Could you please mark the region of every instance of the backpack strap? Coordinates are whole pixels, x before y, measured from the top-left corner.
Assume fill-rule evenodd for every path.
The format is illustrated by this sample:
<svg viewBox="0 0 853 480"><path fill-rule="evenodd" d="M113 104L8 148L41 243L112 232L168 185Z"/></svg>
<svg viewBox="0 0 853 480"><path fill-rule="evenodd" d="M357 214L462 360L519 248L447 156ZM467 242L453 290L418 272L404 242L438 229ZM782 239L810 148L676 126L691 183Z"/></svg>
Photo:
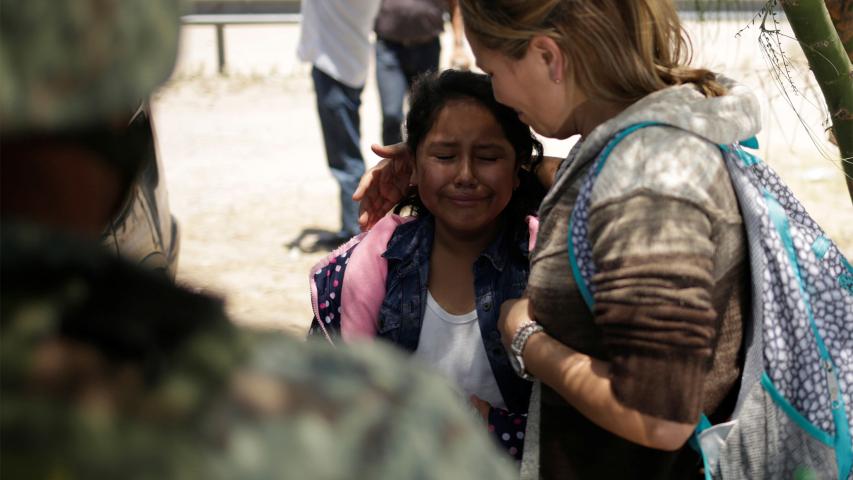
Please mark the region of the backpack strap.
<svg viewBox="0 0 853 480"><path fill-rule="evenodd" d="M598 155L584 181L572 212L569 225L568 250L572 274L580 292L588 308L592 311L594 304L594 287L591 281L595 268L592 259L587 228L589 203L595 180L600 173L613 149L628 136L640 129L655 126L679 128L662 122L648 121L631 125L617 132L609 141ZM754 136L738 143L749 148L758 148L758 141ZM756 158L737 150L742 161L748 165L748 161ZM718 145L724 155L731 150L728 146ZM685 129L685 132L704 138Z"/></svg>
<svg viewBox="0 0 853 480"><path fill-rule="evenodd" d="M594 289L591 280L595 272L588 235L588 218L589 202L595 180L603 168L613 149L626 137L640 129L653 126L670 126L662 123L649 121L634 124L616 133L601 151L591 167L582 185L577 199L571 214L568 237L568 247L569 259L573 277L588 308L592 311L594 306Z"/></svg>

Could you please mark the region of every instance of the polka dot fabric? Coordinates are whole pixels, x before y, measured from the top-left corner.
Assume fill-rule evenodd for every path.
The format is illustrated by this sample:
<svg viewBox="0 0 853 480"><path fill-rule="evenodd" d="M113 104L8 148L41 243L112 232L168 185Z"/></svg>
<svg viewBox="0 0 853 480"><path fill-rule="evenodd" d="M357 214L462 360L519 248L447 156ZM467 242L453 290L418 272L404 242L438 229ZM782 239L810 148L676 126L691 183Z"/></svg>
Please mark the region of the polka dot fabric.
<svg viewBox="0 0 853 480"><path fill-rule="evenodd" d="M521 414L509 412L505 409L491 408L488 417L488 430L497 440L502 450L508 452L509 455L517 461L521 461L523 450L525 433L527 421L527 414Z"/></svg>
<svg viewBox="0 0 853 480"><path fill-rule="evenodd" d="M343 287L343 280L352 250L357 246L357 242L351 242L329 255L329 257L317 267L312 276L312 290L316 292L316 302L312 305L315 311L308 333L308 337L324 337L333 344L338 343L341 337L341 325L340 321L341 305L341 294Z"/></svg>
<svg viewBox="0 0 853 480"><path fill-rule="evenodd" d="M830 435L835 435L835 422L832 414L831 379L825 360L821 358L819 344L824 343L841 391L849 393L853 378L853 294L843 287L843 277L850 273L849 264L786 186L770 168L739 148L732 148L727 155L727 162L756 187L753 195L761 194L774 200L787 216L787 227L796 263L784 245L785 241L771 218L768 207L761 215L762 240L767 262L761 294L762 309L764 313L764 353L767 373L780 393L813 424ZM848 421L853 418L853 403L848 400L845 406Z"/></svg>
<svg viewBox="0 0 853 480"><path fill-rule="evenodd" d="M745 424L741 430L751 429L764 437L768 451L775 451L780 458L790 453L804 450L804 438L817 439L835 451L839 478L849 478L852 460L850 435L853 406L850 395L853 384L853 268L771 168L737 145L719 146L725 157L747 229L752 266L761 265L760 274L753 272L752 284L754 321L760 322L762 350L746 354L759 356L757 364L770 381L762 384L786 414L787 429L800 428L802 435L773 436L783 430L766 425L753 429ZM590 299L595 287L590 280L595 273L587 227L590 197L597 173L615 144L632 131L655 124L638 124L617 134L605 148L582 185L570 224L569 247L574 277L583 291L585 285ZM772 470L773 455L748 461L755 465L766 462L764 472ZM738 399L739 411L750 411L750 395ZM770 422L782 417L764 415L760 422ZM750 417L743 422L760 421Z"/></svg>

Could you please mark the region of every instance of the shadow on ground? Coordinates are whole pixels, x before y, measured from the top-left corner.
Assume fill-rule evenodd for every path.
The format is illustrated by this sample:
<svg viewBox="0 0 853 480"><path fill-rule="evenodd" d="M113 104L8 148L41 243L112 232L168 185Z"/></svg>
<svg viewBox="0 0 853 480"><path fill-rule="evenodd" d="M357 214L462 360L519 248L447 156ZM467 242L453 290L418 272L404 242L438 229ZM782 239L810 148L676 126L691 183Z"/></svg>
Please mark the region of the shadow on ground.
<svg viewBox="0 0 853 480"><path fill-rule="evenodd" d="M333 250L344 243L350 238L341 236L336 232L317 228L305 228L295 237L283 246L289 250L298 250L305 253L329 252Z"/></svg>

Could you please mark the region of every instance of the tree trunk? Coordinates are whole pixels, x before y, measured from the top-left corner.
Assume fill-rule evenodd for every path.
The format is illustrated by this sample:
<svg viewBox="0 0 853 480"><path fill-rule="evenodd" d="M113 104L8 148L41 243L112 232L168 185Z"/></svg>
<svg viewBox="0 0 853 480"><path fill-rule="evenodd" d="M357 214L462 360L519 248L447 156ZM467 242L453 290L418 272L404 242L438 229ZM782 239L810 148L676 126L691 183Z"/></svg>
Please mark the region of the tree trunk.
<svg viewBox="0 0 853 480"><path fill-rule="evenodd" d="M825 0L826 5L835 28L849 59L853 64L853 0Z"/></svg>
<svg viewBox="0 0 853 480"><path fill-rule="evenodd" d="M843 35L847 35L851 32L850 19L851 0L808 0L780 0L781 5L806 57L824 97L832 122L832 127L839 149L850 195L853 202L853 70L850 57L835 28ZM835 23L830 15L830 8L838 19ZM852 40L848 37L848 44Z"/></svg>

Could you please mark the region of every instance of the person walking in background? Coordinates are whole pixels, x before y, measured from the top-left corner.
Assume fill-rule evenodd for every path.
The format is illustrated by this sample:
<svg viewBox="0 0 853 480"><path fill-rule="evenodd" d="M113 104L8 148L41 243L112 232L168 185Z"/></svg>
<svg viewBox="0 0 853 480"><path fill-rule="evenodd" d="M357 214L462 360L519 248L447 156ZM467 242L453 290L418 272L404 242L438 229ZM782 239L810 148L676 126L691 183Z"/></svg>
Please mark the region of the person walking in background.
<svg viewBox="0 0 853 480"><path fill-rule="evenodd" d="M334 248L359 232L358 217L358 204L351 199L365 168L360 146L360 114L361 94L366 80L370 54L370 34L381 0L305 0L301 5L302 20L298 54L301 60L312 63L312 77L328 165L340 188L341 229L336 233L318 238L315 248Z"/></svg>
<svg viewBox="0 0 853 480"><path fill-rule="evenodd" d="M401 128L403 120L403 107L406 96L416 78L427 72L438 70L441 49L440 36L444 28L444 13L449 11L453 36L453 50L451 58L451 68L465 70L469 68L470 61L464 47L464 30L457 0L382 0L380 10L375 22L376 44L376 77L382 113L382 140L385 146L402 142Z"/></svg>

